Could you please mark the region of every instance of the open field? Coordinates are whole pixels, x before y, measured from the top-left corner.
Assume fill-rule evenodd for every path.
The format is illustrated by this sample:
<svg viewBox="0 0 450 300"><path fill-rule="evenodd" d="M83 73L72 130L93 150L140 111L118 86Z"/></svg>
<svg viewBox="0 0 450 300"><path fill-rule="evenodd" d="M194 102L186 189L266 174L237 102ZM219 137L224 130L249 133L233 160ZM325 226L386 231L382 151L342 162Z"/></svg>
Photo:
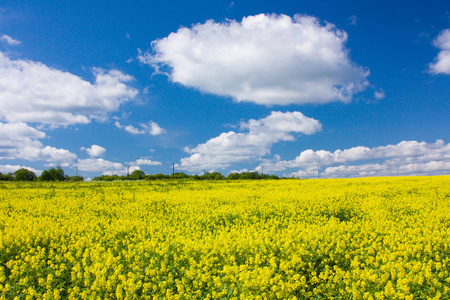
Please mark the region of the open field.
<svg viewBox="0 0 450 300"><path fill-rule="evenodd" d="M0 299L166 299L432 299L450 299L450 176L428 177L257 181L181 182L44 183L0 183Z"/></svg>

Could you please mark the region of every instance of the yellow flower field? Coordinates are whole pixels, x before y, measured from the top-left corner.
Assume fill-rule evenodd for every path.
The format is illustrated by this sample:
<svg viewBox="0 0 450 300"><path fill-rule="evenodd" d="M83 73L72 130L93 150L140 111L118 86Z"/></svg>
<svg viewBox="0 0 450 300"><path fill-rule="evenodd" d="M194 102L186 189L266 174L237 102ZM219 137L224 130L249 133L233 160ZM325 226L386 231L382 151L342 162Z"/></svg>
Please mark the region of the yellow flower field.
<svg viewBox="0 0 450 300"><path fill-rule="evenodd" d="M421 177L258 181L174 182L0 183L0 299L450 299L450 176Z"/></svg>

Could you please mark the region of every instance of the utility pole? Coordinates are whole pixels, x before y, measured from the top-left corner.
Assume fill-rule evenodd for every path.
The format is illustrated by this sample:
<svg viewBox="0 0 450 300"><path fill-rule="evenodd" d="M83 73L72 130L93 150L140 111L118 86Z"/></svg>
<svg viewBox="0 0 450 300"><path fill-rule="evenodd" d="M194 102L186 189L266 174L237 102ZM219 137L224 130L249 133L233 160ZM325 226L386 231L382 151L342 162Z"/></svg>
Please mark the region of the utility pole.
<svg viewBox="0 0 450 300"><path fill-rule="evenodd" d="M129 175L129 166L127 166L127 178Z"/></svg>
<svg viewBox="0 0 450 300"><path fill-rule="evenodd" d="M263 166L261 166L261 167L262 172L261 170L262 177L264 175L263 170Z"/></svg>
<svg viewBox="0 0 450 300"><path fill-rule="evenodd" d="M76 179L78 176L78 167L76 167Z"/></svg>
<svg viewBox="0 0 450 300"><path fill-rule="evenodd" d="M314 170L312 171L313 173L313 180L314 178Z"/></svg>
<svg viewBox="0 0 450 300"><path fill-rule="evenodd" d="M173 181L174 179L174 162L173 164Z"/></svg>

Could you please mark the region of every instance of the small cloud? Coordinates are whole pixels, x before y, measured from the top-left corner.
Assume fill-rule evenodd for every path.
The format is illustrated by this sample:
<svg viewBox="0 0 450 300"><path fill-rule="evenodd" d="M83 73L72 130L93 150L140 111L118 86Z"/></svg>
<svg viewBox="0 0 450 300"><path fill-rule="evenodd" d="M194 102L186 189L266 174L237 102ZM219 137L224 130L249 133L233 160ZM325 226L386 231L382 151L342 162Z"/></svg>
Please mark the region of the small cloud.
<svg viewBox="0 0 450 300"><path fill-rule="evenodd" d="M17 40L16 40L5 34L4 34L0 36L0 40L8 45L13 46L19 45L22 42Z"/></svg>
<svg viewBox="0 0 450 300"><path fill-rule="evenodd" d="M165 133L165 130L159 126L156 122L150 121L147 124L143 123L138 124L144 129L140 129L135 127L131 125L121 125L117 120L115 123L116 128L124 129L124 130L134 135L140 134L144 134L148 133L150 135L159 135Z"/></svg>
<svg viewBox="0 0 450 300"><path fill-rule="evenodd" d="M433 74L445 74L450 75L450 29L446 29L442 31L434 41L434 45L441 50L438 54L436 58L434 63L429 64L429 72Z"/></svg>
<svg viewBox="0 0 450 300"><path fill-rule="evenodd" d="M93 145L89 148L81 147L80 150L85 151L92 157L97 157L104 156L106 149L100 146L96 145Z"/></svg>
<svg viewBox="0 0 450 300"><path fill-rule="evenodd" d="M117 173L127 171L126 168L122 164L105 160L101 158L87 158L89 159L84 159L78 160L77 165L77 166L80 171L96 172L100 172L107 173L105 172Z"/></svg>
<svg viewBox="0 0 450 300"><path fill-rule="evenodd" d="M386 95L385 94L384 90L382 89L379 91L375 91L374 93L374 97L378 100L384 99Z"/></svg>
<svg viewBox="0 0 450 300"><path fill-rule="evenodd" d="M154 166L157 165L161 165L162 163L158 161L153 161L149 159L143 158L141 158L137 160L136 161L127 163L129 165L135 165L139 166L144 165Z"/></svg>
<svg viewBox="0 0 450 300"><path fill-rule="evenodd" d="M355 16L354 15L350 17L346 20L348 20L348 24L351 25L356 25L358 23L359 19Z"/></svg>
<svg viewBox="0 0 450 300"><path fill-rule="evenodd" d="M126 38L129 39L130 39L130 37L129 33L126 33Z"/></svg>
<svg viewBox="0 0 450 300"><path fill-rule="evenodd" d="M143 130L141 130L131 125L121 125L117 120L115 123L116 128L123 129L128 132L134 135L140 134L144 134L146 132Z"/></svg>
<svg viewBox="0 0 450 300"><path fill-rule="evenodd" d="M227 7L227 11L228 10L232 9L235 5L235 4L232 0Z"/></svg>
<svg viewBox="0 0 450 300"><path fill-rule="evenodd" d="M146 132L150 134L151 135L159 135L165 133L165 130L160 127L156 122L150 121L146 124L140 123L140 126L144 128Z"/></svg>

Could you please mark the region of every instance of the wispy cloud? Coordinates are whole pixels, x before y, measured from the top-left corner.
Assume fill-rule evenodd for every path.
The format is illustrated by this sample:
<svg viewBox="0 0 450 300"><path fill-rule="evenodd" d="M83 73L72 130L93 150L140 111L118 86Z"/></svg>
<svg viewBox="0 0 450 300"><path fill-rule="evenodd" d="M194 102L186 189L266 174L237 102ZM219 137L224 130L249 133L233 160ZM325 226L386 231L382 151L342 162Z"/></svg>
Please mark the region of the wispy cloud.
<svg viewBox="0 0 450 300"><path fill-rule="evenodd" d="M349 17L348 20L348 24L351 25L355 25L357 24L359 20L358 19L354 14L353 16Z"/></svg>
<svg viewBox="0 0 450 300"><path fill-rule="evenodd" d="M21 42L12 38L9 36L5 34L4 34L0 36L0 41L1 41L7 44L7 45L14 46L19 45Z"/></svg>
<svg viewBox="0 0 450 300"><path fill-rule="evenodd" d="M143 134L148 134L153 136L162 134L166 132L163 128L160 127L156 122L150 121L147 123L141 123L139 124L142 129L137 128L131 125L123 125L119 123L121 122L116 121L115 124L116 127L124 130L134 135Z"/></svg>
<svg viewBox="0 0 450 300"><path fill-rule="evenodd" d="M140 166L145 165L152 166L161 165L162 163L158 161L152 161L151 159L142 158L138 159L135 161L126 163L129 165L135 165Z"/></svg>

